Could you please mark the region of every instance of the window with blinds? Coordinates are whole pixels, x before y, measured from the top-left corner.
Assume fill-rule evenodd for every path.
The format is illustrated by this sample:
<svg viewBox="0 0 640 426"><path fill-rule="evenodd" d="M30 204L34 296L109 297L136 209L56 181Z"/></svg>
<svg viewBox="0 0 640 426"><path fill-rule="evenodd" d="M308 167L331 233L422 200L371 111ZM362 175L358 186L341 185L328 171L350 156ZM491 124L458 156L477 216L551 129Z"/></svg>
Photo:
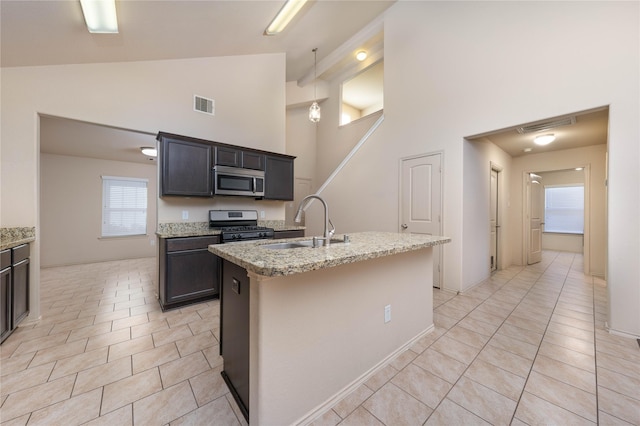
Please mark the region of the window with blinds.
<svg viewBox="0 0 640 426"><path fill-rule="evenodd" d="M584 185L578 183L577 185L545 186L545 219L544 232L557 233L584 234Z"/></svg>
<svg viewBox="0 0 640 426"><path fill-rule="evenodd" d="M103 176L102 237L130 236L135 235L145 235L147 231L147 186L148 180L143 179L120 177Z"/></svg>

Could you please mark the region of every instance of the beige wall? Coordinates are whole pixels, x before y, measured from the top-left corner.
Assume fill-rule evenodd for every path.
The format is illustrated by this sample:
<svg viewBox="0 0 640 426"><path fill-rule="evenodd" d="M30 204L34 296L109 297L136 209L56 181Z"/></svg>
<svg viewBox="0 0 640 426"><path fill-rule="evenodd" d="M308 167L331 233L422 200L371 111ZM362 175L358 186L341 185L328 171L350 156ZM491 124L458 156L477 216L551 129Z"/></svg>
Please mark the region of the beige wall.
<svg viewBox="0 0 640 426"><path fill-rule="evenodd" d="M5 68L1 69L1 105L2 115L0 155L0 191L2 198L0 209L0 227L36 226L36 241L33 246L31 269L32 284L30 289L31 317L39 317L40 220L39 191L39 140L38 113L149 133L164 131L281 153L285 153L285 54L280 54L253 55L158 61ZM193 94L212 98L216 101L215 117L193 112ZM158 201L159 219L172 220L181 212L181 201ZM193 200L193 221L202 221L211 206L210 200ZM269 219L284 219L284 203L265 204Z"/></svg>
<svg viewBox="0 0 640 426"><path fill-rule="evenodd" d="M640 159L640 90L638 77L640 70L639 3L630 2L399 2L386 11L384 24L385 70L385 122L324 193L332 210L334 223L343 230L379 230L396 231L398 227L398 159L409 155L443 151L444 200L443 217L444 234L453 239L444 248L444 286L454 290L468 288L480 276L479 265L467 264L463 246L477 246L472 225L476 207L465 202L463 141L465 137L486 133L520 124L608 105L610 109L609 134L608 272L611 305L610 325L615 331L640 335L640 229L638 221L640 214L640 174L637 164ZM319 127L318 150L318 177L326 176L351 147L338 137L337 114L324 114ZM337 111L337 100L332 92L323 107L326 112ZM510 224L509 236L519 231L520 223ZM520 244L515 244L514 260L521 257ZM511 211L517 210L511 191Z"/></svg>
<svg viewBox="0 0 640 426"><path fill-rule="evenodd" d="M40 265L44 267L156 256L156 164L151 165L47 154L41 154L41 193L40 248L41 258ZM100 239L102 212L102 175L106 176L129 177L148 179L147 228L147 236L141 236Z"/></svg>

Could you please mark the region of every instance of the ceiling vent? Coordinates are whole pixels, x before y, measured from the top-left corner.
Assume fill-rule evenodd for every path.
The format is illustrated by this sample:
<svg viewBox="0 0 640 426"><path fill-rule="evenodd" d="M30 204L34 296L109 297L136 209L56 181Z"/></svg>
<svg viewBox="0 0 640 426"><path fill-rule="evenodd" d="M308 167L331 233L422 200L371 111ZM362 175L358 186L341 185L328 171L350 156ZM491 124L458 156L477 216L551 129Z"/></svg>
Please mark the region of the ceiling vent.
<svg viewBox="0 0 640 426"><path fill-rule="evenodd" d="M214 99L209 99L198 95L194 95L194 111L196 111L211 115L214 115L215 103Z"/></svg>
<svg viewBox="0 0 640 426"><path fill-rule="evenodd" d="M555 128L563 126L575 124L576 120L575 116L574 116L548 121L530 125L519 127L516 129L518 133L523 134L532 133L536 132L549 130Z"/></svg>

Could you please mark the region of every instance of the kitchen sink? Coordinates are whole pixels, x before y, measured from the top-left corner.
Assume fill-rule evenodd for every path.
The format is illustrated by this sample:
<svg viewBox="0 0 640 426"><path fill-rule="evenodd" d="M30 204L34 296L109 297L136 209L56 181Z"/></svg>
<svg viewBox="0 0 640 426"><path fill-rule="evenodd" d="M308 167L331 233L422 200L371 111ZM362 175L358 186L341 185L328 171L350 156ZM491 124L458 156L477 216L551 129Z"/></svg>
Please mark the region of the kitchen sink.
<svg viewBox="0 0 640 426"><path fill-rule="evenodd" d="M274 243L260 246L267 249L276 250L291 249L298 248L313 247L313 240L303 240L299 241L286 242L278 243ZM342 239L331 239L330 242L331 245L336 244L343 244L345 241ZM318 243L318 247L324 246L324 241L319 239Z"/></svg>

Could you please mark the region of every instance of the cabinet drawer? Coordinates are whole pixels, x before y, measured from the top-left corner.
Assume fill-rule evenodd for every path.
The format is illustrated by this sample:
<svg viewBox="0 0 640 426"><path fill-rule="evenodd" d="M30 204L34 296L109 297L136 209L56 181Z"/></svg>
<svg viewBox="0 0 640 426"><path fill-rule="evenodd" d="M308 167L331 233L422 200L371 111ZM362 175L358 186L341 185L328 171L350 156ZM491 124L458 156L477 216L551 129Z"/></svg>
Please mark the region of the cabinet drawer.
<svg viewBox="0 0 640 426"><path fill-rule="evenodd" d="M3 270L8 267L11 266L11 251L12 250L8 249L6 250L0 251L0 270Z"/></svg>
<svg viewBox="0 0 640 426"><path fill-rule="evenodd" d="M274 234L274 239L295 238L304 237L304 230L286 230L284 231L275 231Z"/></svg>
<svg viewBox="0 0 640 426"><path fill-rule="evenodd" d="M176 238L167 239L166 246L168 252L182 251L186 250L205 249L209 246L208 245L220 243L220 236L214 236L194 237Z"/></svg>
<svg viewBox="0 0 640 426"><path fill-rule="evenodd" d="M13 259L12 264L15 265L23 261L24 260L29 258L30 251L29 244L25 244L16 247L12 249L13 253Z"/></svg>

